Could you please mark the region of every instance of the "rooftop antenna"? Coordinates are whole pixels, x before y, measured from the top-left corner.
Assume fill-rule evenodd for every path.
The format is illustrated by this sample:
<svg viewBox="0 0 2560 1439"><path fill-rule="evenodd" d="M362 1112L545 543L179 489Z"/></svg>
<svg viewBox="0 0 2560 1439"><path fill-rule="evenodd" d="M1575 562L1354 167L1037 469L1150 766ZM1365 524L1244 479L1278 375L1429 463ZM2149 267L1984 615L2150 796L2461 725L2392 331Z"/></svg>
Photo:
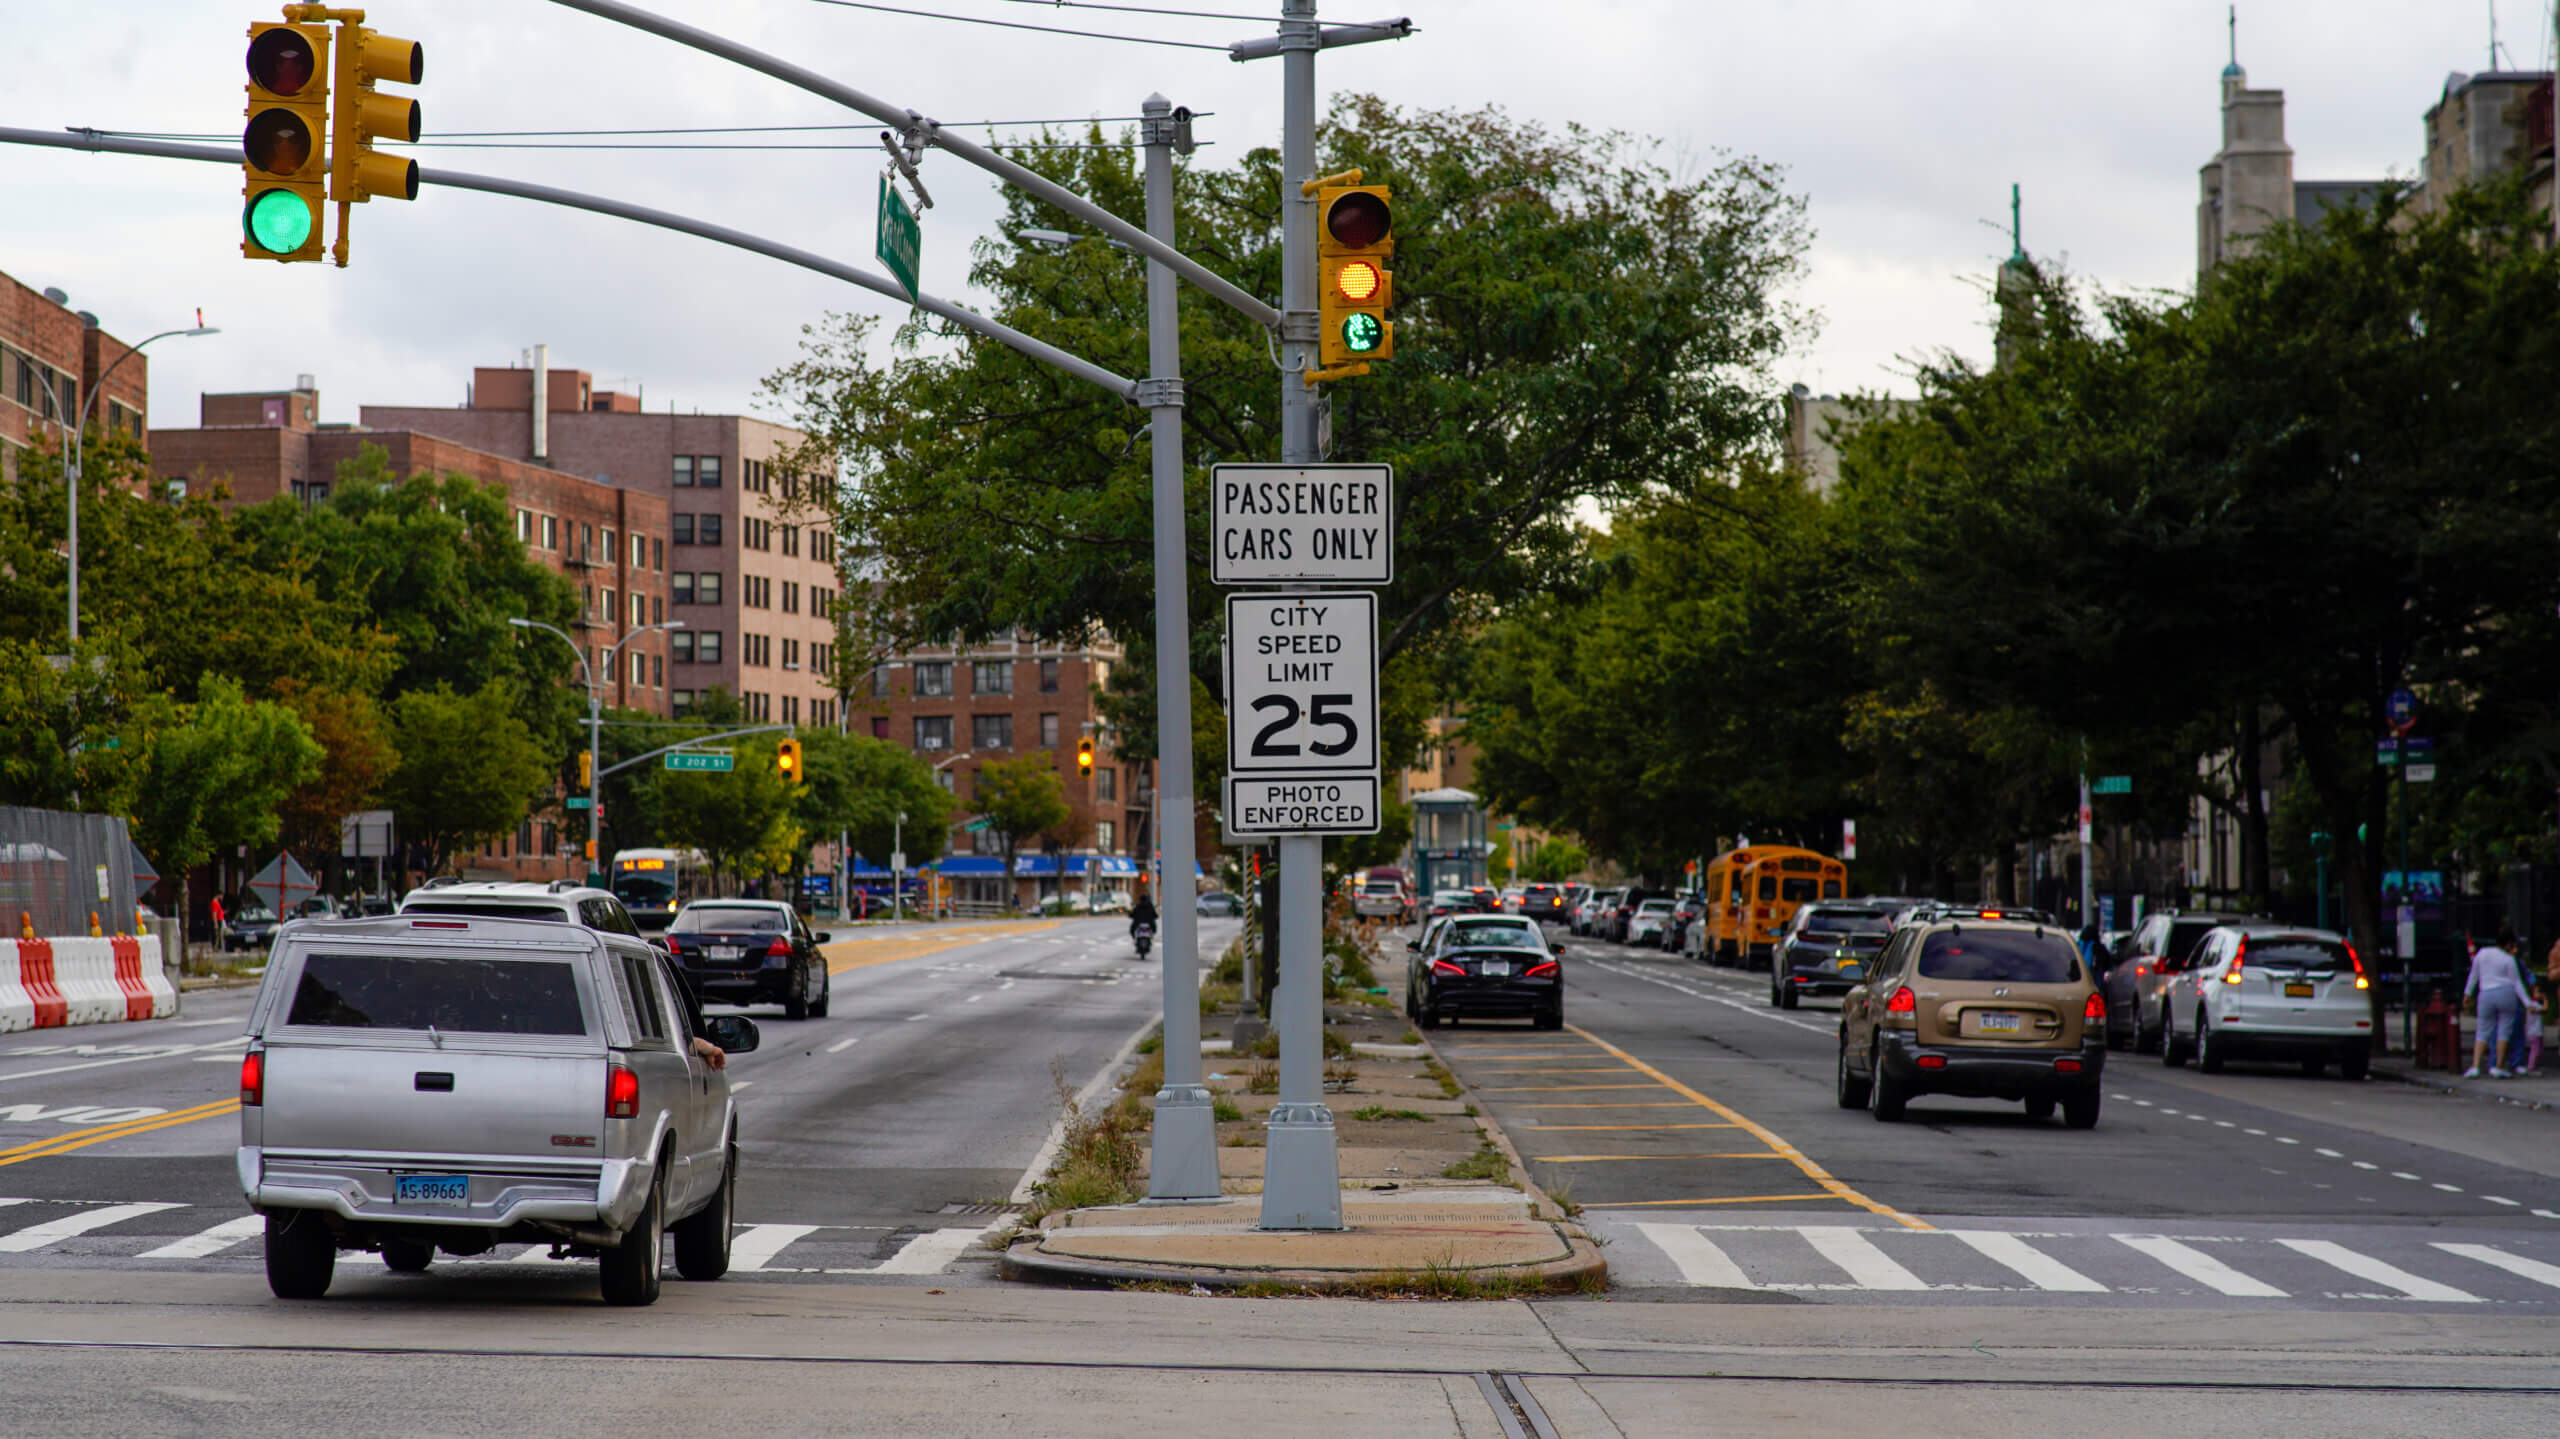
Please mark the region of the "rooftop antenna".
<svg viewBox="0 0 2560 1439"><path fill-rule="evenodd" d="M2023 251L2021 216L2021 186L2013 181L2011 201L2012 218L2011 233L2013 248L2011 263L2023 263L2026 258Z"/></svg>
<svg viewBox="0 0 2560 1439"><path fill-rule="evenodd" d="M2229 64L2234 68L2238 67L2236 37L2236 1L2228 6L2227 21L2229 36Z"/></svg>

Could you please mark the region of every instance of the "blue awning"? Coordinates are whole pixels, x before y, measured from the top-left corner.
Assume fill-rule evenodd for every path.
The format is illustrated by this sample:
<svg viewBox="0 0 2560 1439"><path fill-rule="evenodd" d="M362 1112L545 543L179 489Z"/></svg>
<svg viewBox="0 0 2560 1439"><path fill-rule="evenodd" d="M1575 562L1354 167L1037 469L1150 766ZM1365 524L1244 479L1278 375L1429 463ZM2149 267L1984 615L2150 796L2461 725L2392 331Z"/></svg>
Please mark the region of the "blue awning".
<svg viewBox="0 0 2560 1439"><path fill-rule="evenodd" d="M1005 872L1003 859L998 856L968 856L949 856L936 862L933 867L946 877L969 877L1002 878Z"/></svg>

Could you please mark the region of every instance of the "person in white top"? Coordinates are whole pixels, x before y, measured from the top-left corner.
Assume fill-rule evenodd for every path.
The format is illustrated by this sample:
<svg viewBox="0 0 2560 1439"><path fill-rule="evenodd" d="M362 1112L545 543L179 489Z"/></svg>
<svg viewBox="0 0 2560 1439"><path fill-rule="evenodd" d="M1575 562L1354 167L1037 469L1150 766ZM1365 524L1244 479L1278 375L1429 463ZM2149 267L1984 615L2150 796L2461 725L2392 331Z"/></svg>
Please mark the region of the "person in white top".
<svg viewBox="0 0 2560 1439"><path fill-rule="evenodd" d="M2526 1012L2541 1010L2541 1002L2525 987L2513 949L2519 943L2511 927L2501 926L2494 944L2480 947L2474 952L2463 998L2477 998L2477 1025L2472 1063L2463 1078L2481 1077L2483 1058L2491 1058L2491 1044L2497 1046L2488 1077L2507 1078L2511 1073L2509 1062L2522 1060L2521 1029Z"/></svg>

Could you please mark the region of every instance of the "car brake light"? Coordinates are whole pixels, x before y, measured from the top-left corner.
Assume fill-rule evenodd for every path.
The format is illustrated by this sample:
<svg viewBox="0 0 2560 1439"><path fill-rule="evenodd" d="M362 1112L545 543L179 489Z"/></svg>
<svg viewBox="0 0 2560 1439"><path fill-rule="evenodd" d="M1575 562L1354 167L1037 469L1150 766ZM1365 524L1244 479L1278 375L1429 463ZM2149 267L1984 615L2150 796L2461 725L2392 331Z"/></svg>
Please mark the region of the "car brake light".
<svg viewBox="0 0 2560 1439"><path fill-rule="evenodd" d="M609 1067L608 1076L606 1114L607 1118L633 1118L638 1115L639 1083L635 1071L618 1064Z"/></svg>
<svg viewBox="0 0 2560 1439"><path fill-rule="evenodd" d="M2244 935L2236 948L2228 968L2222 977L2223 983L2236 985L2242 983L2246 949L2246 939Z"/></svg>
<svg viewBox="0 0 2560 1439"><path fill-rule="evenodd" d="M1467 972L1463 966L1444 960L1435 959L1432 963L1432 973L1464 976Z"/></svg>
<svg viewBox="0 0 2560 1439"><path fill-rule="evenodd" d="M427 928L461 930L466 930L470 927L467 921L455 920L412 920L412 928Z"/></svg>
<svg viewBox="0 0 2560 1439"><path fill-rule="evenodd" d="M767 957L788 957L791 952L790 942L785 938L777 937L770 942L766 951Z"/></svg>
<svg viewBox="0 0 2560 1439"><path fill-rule="evenodd" d="M1526 976L1534 977L1558 974L1559 966L1556 961L1551 960L1534 965L1525 972Z"/></svg>
<svg viewBox="0 0 2560 1439"><path fill-rule="evenodd" d="M1979 912L1979 917L1988 920L1999 920L2005 917L2004 912L1997 909L1987 909Z"/></svg>
<svg viewBox="0 0 2560 1439"><path fill-rule="evenodd" d="M2359 990L2369 989L2369 980L2360 958L2350 943L2346 947L2355 975L2354 987Z"/></svg>
<svg viewBox="0 0 2560 1439"><path fill-rule="evenodd" d="M1916 994L1907 986L1902 986L1897 988L1889 998L1886 1008L1887 1013L1904 1014L1916 1014Z"/></svg>
<svg viewBox="0 0 2560 1439"><path fill-rule="evenodd" d="M251 1050L243 1056L240 1074L240 1102L243 1106L256 1107L262 1105L263 1087L263 1055L261 1051Z"/></svg>
<svg viewBox="0 0 2560 1439"><path fill-rule="evenodd" d="M2093 991L2084 1003L2083 1020L2095 1021L2104 1020L2107 1014L2105 1001L2102 994Z"/></svg>
<svg viewBox="0 0 2560 1439"><path fill-rule="evenodd" d="M1925 1054L1917 1057L1916 1064L1918 1068L1932 1070L1943 1069L1947 1063L1946 1056L1934 1054Z"/></svg>
<svg viewBox="0 0 2560 1439"><path fill-rule="evenodd" d="M2082 1061L2075 1058L2057 1058L2054 1063L2054 1069L2059 1073L2079 1073L2082 1068Z"/></svg>

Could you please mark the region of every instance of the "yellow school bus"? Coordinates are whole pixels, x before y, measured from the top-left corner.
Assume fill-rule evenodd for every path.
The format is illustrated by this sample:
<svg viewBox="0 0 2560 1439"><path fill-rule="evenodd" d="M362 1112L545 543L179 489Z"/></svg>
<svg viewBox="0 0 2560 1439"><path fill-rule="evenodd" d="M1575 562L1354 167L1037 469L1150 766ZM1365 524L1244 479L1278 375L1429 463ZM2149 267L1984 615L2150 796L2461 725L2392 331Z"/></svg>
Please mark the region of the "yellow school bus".
<svg viewBox="0 0 2560 1439"><path fill-rule="evenodd" d="M1709 864L1705 883L1707 924L1699 950L1711 963L1759 968L1768 964L1777 938L1803 903L1845 897L1846 875L1844 863L1812 851L1778 845L1758 845L1726 851Z"/></svg>

